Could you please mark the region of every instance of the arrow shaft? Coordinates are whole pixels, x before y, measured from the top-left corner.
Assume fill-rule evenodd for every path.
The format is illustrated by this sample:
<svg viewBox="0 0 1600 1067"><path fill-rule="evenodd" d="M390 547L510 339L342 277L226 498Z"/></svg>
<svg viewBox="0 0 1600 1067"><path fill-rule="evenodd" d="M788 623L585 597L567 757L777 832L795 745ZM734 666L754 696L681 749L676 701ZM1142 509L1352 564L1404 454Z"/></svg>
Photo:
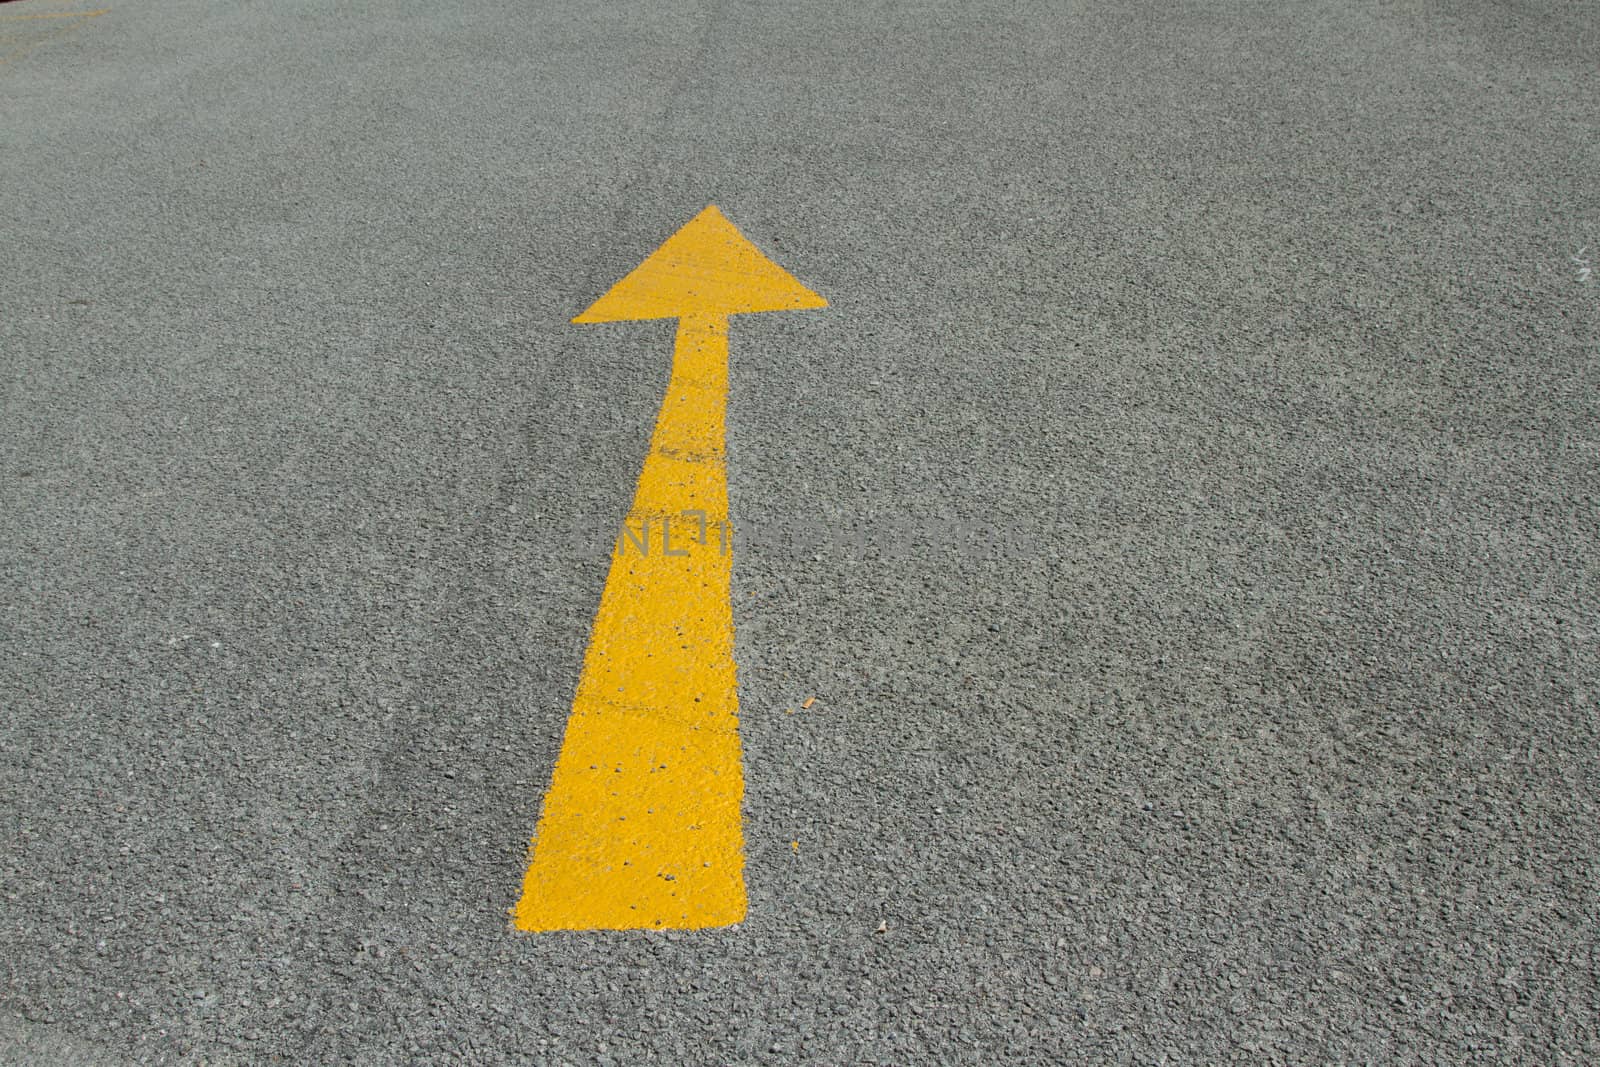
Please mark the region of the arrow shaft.
<svg viewBox="0 0 1600 1067"><path fill-rule="evenodd" d="M728 319L724 316L688 316L679 320L671 377L651 442L651 458L670 460L656 473L648 460L639 488L641 496L648 489L666 494L665 503L677 503L685 494L696 491L707 472L716 474L723 500L719 518L726 519L725 442L725 418L728 381ZM651 474L658 473L666 480L658 487L648 481Z"/></svg>
<svg viewBox="0 0 1600 1067"><path fill-rule="evenodd" d="M629 534L618 540L514 920L520 929L698 928L742 921L746 905L740 808L743 792L730 595L731 549L718 530L727 518L725 419L727 388L727 318L719 315L690 315L679 320L672 372L629 515Z"/></svg>

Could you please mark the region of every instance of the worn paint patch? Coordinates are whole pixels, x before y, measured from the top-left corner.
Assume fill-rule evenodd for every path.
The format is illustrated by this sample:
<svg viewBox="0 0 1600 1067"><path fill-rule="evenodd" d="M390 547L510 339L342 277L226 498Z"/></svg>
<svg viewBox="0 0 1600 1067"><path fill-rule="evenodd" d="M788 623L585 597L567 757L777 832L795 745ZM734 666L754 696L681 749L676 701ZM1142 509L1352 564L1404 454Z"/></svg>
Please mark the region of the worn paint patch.
<svg viewBox="0 0 1600 1067"><path fill-rule="evenodd" d="M73 12L32 12L0 14L0 65L22 58L44 43L64 36L85 24L86 20L108 14L111 8Z"/></svg>

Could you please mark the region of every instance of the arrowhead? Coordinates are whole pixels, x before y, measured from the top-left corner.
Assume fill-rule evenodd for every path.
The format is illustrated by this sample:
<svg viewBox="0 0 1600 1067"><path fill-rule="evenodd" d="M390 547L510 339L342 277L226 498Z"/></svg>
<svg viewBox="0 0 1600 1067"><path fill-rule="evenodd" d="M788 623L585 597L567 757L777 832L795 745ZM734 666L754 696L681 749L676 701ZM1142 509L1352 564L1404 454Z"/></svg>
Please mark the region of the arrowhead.
<svg viewBox="0 0 1600 1067"><path fill-rule="evenodd" d="M585 323L697 316L724 316L733 314L826 307L827 302L761 253L712 205L702 211L572 322Z"/></svg>

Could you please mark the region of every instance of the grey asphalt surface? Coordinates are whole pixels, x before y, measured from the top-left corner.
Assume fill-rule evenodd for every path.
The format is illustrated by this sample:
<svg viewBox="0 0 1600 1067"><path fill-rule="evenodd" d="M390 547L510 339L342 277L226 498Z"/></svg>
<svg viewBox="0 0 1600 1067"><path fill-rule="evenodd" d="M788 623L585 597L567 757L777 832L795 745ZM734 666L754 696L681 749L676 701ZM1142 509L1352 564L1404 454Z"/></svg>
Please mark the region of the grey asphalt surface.
<svg viewBox="0 0 1600 1067"><path fill-rule="evenodd" d="M30 0L0 6L0 1059L18 1063L1600 1063L1600 567L1600 282L1579 261L1600 262L1600 11L1583 2L1374 2L313 4L129 0L71 26L10 16L94 7ZM507 927L608 562L666 379L671 323L572 326L567 321L709 202L832 307L734 320L729 432L750 918L734 931L529 935Z"/></svg>

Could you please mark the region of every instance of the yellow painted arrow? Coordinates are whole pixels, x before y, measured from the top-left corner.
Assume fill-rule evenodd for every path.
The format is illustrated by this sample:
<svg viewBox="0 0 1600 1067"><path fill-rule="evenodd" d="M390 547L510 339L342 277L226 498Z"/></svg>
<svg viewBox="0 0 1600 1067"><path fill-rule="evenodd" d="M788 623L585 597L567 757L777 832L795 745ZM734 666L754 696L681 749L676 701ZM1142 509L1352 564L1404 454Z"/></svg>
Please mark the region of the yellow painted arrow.
<svg viewBox="0 0 1600 1067"><path fill-rule="evenodd" d="M535 836L514 925L522 931L701 928L737 924L746 913L741 805L743 790L731 610L725 443L729 315L827 306L825 301L764 256L712 205L694 218L573 322L588 323L661 318L679 319L670 382L598 609L560 754Z"/></svg>

